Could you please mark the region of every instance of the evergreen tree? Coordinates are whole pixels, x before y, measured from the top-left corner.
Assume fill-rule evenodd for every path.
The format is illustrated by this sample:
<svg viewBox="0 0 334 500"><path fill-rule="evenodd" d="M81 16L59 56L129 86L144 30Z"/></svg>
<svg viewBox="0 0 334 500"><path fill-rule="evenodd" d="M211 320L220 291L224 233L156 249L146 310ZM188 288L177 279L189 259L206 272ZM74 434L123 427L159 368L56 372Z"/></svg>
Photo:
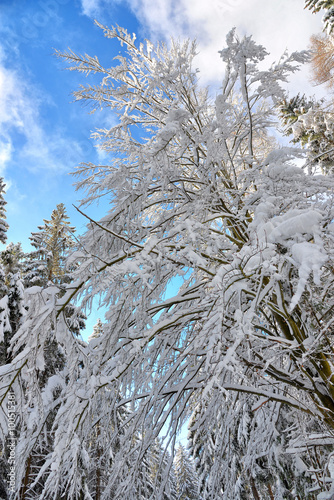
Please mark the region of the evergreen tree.
<svg viewBox="0 0 334 500"><path fill-rule="evenodd" d="M64 204L60 203L52 212L50 220L44 219L44 225L38 227L39 231L31 234L30 241L35 250L27 255L27 265L25 273L25 279L29 287L35 285L41 286L46 286L49 281L55 284L60 284L68 282L69 278L66 273L65 261L69 249L74 246L74 240L73 235L76 229L70 224Z"/></svg>
<svg viewBox="0 0 334 500"><path fill-rule="evenodd" d="M8 248L8 251L1 251L0 256L0 365L4 365L9 361L10 357L9 351L10 339L12 335L12 329L11 320L14 321L13 314L11 318L9 307L9 297L8 299L10 277L8 275L11 268L9 261L7 264L6 254L8 256L12 253ZM7 203L4 198L5 190L4 192L5 185L1 176L0 178L0 242L5 244L7 240L8 223L6 221L6 212L5 207ZM13 311L13 302L15 294L13 289L11 301L12 305L12 313ZM6 268L4 267L4 263L6 264Z"/></svg>
<svg viewBox="0 0 334 500"><path fill-rule="evenodd" d="M9 315L11 331L13 335L17 332L21 324L21 321L25 311L24 302L24 286L22 274L24 254L20 243L15 244L11 243L1 252L0 257L5 273L5 278L8 291L8 299Z"/></svg>
<svg viewBox="0 0 334 500"><path fill-rule="evenodd" d="M5 244L7 240L7 236L8 224L6 221L5 208L5 206L7 203L4 199L5 190L4 189L6 185L4 184L4 180L1 176L0 179L0 242L4 244Z"/></svg>
<svg viewBox="0 0 334 500"><path fill-rule="evenodd" d="M39 231L33 233L30 238L31 243L35 250L26 255L25 260L24 280L26 287L37 286L45 287L51 283L60 287L59 292L59 298L63 295L66 284L71 283L71 273L73 269L67 267L66 260L68 258L70 250L74 247L75 241L73 235L75 231L75 227L71 226L64 204L60 203L52 212L50 220L44 219L44 225L39 227ZM66 316L72 332L76 335L80 335L81 330L85 329L85 321L86 317L79 307L72 304L68 304L66 310Z"/></svg>
<svg viewBox="0 0 334 500"><path fill-rule="evenodd" d="M159 438L156 438L148 450L145 457L146 463L147 464L145 473L148 477L149 481L146 482L151 486L148 496L144 496L144 498L151 498L152 495L158 495L161 500L177 500L175 470L171 463L171 457L167 450L164 449Z"/></svg>
<svg viewBox="0 0 334 500"><path fill-rule="evenodd" d="M10 358L9 347L12 330L10 320L10 314L8 302L8 281L6 278L6 273L2 262L0 258L0 366L6 365ZM9 470L8 463L6 459L8 451L5 446L7 435L3 433L0 436L0 495L2 499L7 499L7 479ZM6 221L6 213L5 208L6 202L4 199L5 190L4 192L5 185L2 178L0 178L0 242L5 244L7 240L8 223Z"/></svg>
<svg viewBox="0 0 334 500"><path fill-rule="evenodd" d="M96 324L94 325L92 334L88 337L88 341L92 340L93 339L98 339L103 333L103 326L102 322L100 318L98 318Z"/></svg>
<svg viewBox="0 0 334 500"><path fill-rule="evenodd" d="M31 287L38 287L43 290L47 291L49 285L54 285L59 299L64 295L66 286L71 280L70 272L66 266L66 259L70 250L74 245L73 235L75 228L70 225L64 204L60 203L53 211L50 220L44 219L44 225L38 227L39 231L33 233L30 239L35 250L24 256L24 279L27 290ZM40 428L34 445L30 447L30 453L27 457L21 491L21 498L38 498L43 490L48 477L44 470L48 455L52 452L55 439L54 418L56 414L54 407L45 418L44 425ZM56 337L53 324L48 338L43 345L43 360L37 370L37 375L39 390L43 392L53 379L59 377L67 367L63 349ZM80 309L73 304L69 304L66 308L66 322L72 334L78 336L85 325L85 316ZM51 392L51 400L56 401L61 392L59 387L55 387ZM39 314L38 309L35 314Z"/></svg>
<svg viewBox="0 0 334 500"><path fill-rule="evenodd" d="M0 366L8 365L9 367L13 357L11 346L12 340L17 333L23 321L26 310L24 295L24 288L21 275L22 265L22 260L24 256L20 243L16 244L10 243L6 248L0 252ZM1 498L5 499L9 498L7 491L5 478L7 478L9 473L8 454L8 449L5 444L8 437L8 431L0 432L0 490ZM3 197L4 191L3 179L1 177L0 182L0 241L4 244L7 240L6 232L9 226L5 220L5 207L6 203Z"/></svg>
<svg viewBox="0 0 334 500"><path fill-rule="evenodd" d="M322 9L326 11L324 15L323 20L325 27L329 34L332 32L334 25L334 0L305 0L305 8L310 9L313 13L317 13Z"/></svg>
<svg viewBox="0 0 334 500"><path fill-rule="evenodd" d="M198 489L198 482L193 466L191 462L188 454L185 448L180 444L179 445L174 460L174 466L176 481L177 500L199 500Z"/></svg>
<svg viewBox="0 0 334 500"><path fill-rule="evenodd" d="M290 99L283 100L279 105L279 115L285 128L285 135L292 135L292 143L297 143L306 148L308 159L308 166L310 170L319 167L323 172L328 173L333 172L334 162L334 114L332 106L326 105L324 101L317 101L314 99L308 99L304 96L298 95Z"/></svg>
<svg viewBox="0 0 334 500"><path fill-rule="evenodd" d="M1 313L0 326L2 328L3 342L0 346L1 358L0 364L5 364L11 362L12 356L10 348L11 340L17 332L22 323L23 317L26 309L24 301L24 285L22 277L22 272L24 255L20 243L15 244L11 243L4 250L0 252L0 290L1 302L3 305Z"/></svg>

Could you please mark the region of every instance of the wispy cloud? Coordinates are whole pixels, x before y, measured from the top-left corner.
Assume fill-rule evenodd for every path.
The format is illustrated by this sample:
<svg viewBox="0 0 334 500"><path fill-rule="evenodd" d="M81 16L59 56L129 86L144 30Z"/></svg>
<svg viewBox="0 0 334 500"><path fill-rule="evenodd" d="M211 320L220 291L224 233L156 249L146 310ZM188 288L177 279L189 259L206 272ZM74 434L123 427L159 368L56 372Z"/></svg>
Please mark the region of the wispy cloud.
<svg viewBox="0 0 334 500"><path fill-rule="evenodd" d="M98 18L101 14L102 13L104 8L107 8L109 10L116 4L118 4L122 2L122 0L81 0L81 4L82 14L83 14L91 18Z"/></svg>
<svg viewBox="0 0 334 500"><path fill-rule="evenodd" d="M79 141L67 136L66 132L58 129L54 125L52 128L43 120L40 110L43 101L48 101L47 96L43 100L39 90L32 85L25 83L26 78L16 70L8 68L5 61L0 61L0 168L2 173L10 162L24 162L25 167L31 171L35 172L43 170L62 172L69 171L77 164L77 159L85 153L88 148L92 148L90 141Z"/></svg>
<svg viewBox="0 0 334 500"><path fill-rule="evenodd" d="M100 4L100 0L83 0L81 1L82 7L82 13L87 16L90 17L95 16L99 11Z"/></svg>
<svg viewBox="0 0 334 500"><path fill-rule="evenodd" d="M12 136L13 131L25 134L24 126L31 122L31 112L29 102L25 99L23 85L19 80L14 72L5 67L4 63L1 60L0 65L0 131L1 163L2 171L11 159L14 151Z"/></svg>
<svg viewBox="0 0 334 500"><path fill-rule="evenodd" d="M10 141L5 142L0 140L0 175L4 175L3 174L12 154L12 145Z"/></svg>

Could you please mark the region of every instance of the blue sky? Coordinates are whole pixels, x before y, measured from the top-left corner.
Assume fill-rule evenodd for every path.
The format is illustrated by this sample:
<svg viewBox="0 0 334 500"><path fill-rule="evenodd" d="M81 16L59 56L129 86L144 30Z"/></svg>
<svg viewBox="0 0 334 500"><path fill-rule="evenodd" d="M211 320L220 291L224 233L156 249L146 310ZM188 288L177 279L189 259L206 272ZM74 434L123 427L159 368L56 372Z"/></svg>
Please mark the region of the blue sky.
<svg viewBox="0 0 334 500"><path fill-rule="evenodd" d="M73 178L69 175L81 161L98 161L97 153L89 133L105 119L89 115L87 109L72 103L71 91L75 89L81 80L82 76L64 70L64 64L52 55L55 49L65 50L69 47L78 52L100 53L107 64L114 56L115 52L103 35L94 25L91 18L85 15L80 2L64 0L26 1L22 0L12 1L0 0L0 85L1 89L0 106L0 169L7 185L7 219L10 226L9 241L21 241L25 249L29 249L28 240L29 236L45 218L49 218L57 203L63 202L66 206L72 222L81 231L84 222L72 206L80 196L72 186ZM116 7L108 11L106 22L128 23L131 30L136 25L136 19L128 13L124 18L123 9Z"/></svg>
<svg viewBox="0 0 334 500"><path fill-rule="evenodd" d="M74 52L98 55L102 64L109 65L120 50L116 42L104 38L102 31L93 24L94 17L108 27L117 24L137 34L138 39L169 40L170 36L197 38L199 45L198 66L203 84L209 84L216 90L224 74L218 51L223 48L226 34L235 25L240 34L253 34L256 41L265 45L271 54L270 61L277 60L287 47L290 52L307 48L311 34L322 31L321 17L303 9L303 0L185 0L0 0L0 172L7 185L7 220L10 226L8 241L21 241L25 250L29 250L29 236L51 213L58 203L64 202L73 225L82 233L86 221L73 207L84 194L75 191L71 174L81 162L99 163L98 153L90 136L95 128L108 126L114 118L106 111L89 114L89 109L72 102L71 92L83 81L83 75L65 70L65 64L53 55L55 49L62 51L71 48ZM306 67L290 84L291 92L321 93L320 89L314 89L309 82L309 73ZM93 217L103 216L106 208L90 206L86 212Z"/></svg>

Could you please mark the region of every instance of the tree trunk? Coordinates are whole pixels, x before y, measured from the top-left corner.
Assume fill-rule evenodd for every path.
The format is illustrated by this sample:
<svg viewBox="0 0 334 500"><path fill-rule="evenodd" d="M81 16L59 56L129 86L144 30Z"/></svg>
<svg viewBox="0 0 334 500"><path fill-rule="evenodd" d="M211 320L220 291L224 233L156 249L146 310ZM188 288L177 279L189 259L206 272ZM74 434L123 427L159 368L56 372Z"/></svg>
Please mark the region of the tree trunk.
<svg viewBox="0 0 334 500"><path fill-rule="evenodd" d="M252 476L250 476L250 480L251 488L254 499L255 500L261 500L255 485L255 482Z"/></svg>
<svg viewBox="0 0 334 500"><path fill-rule="evenodd" d="M20 496L20 500L24 500L28 485L29 478L31 466L31 459L32 461L31 454L28 458L27 462L26 471L23 484L21 489Z"/></svg>
<svg viewBox="0 0 334 500"><path fill-rule="evenodd" d="M270 500L275 500L274 497L274 496L270 483L268 483L267 486L268 491L270 496Z"/></svg>

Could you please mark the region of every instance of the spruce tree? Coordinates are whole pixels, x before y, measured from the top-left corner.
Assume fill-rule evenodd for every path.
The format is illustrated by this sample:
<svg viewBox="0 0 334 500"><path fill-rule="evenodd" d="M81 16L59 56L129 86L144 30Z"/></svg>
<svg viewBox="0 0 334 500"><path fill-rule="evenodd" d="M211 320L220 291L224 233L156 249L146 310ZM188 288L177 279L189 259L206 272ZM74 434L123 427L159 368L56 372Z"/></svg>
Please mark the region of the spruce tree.
<svg viewBox="0 0 334 500"><path fill-rule="evenodd" d="M6 282L6 273L0 259L0 366L5 365L8 361L8 350L11 332L10 316L8 302L8 288ZM0 443L0 495L2 499L7 499L7 485L5 479L8 475L8 465L6 458L5 438ZM5 185L1 176L0 181L0 243L5 244L7 240L7 234L8 224L6 221L6 213L5 208L6 202L4 199L5 190L4 192Z"/></svg>
<svg viewBox="0 0 334 500"><path fill-rule="evenodd" d="M305 8L310 9L314 13L318 13L322 8L325 12L323 19L324 25L329 34L333 31L334 23L334 0L305 0Z"/></svg>
<svg viewBox="0 0 334 500"><path fill-rule="evenodd" d="M2 256L4 253L2 250L0 261L0 365L6 364L8 360L9 337L12 331L10 321L10 316L8 304L8 281L6 277L6 270L4 269ZM0 242L5 244L7 240L8 223L6 221L6 212L5 207L7 203L4 198L5 190L4 191L5 185L2 177L0 177Z"/></svg>
<svg viewBox="0 0 334 500"><path fill-rule="evenodd" d="M103 326L102 322L100 318L98 318L96 324L94 325L92 334L88 337L88 341L99 338L103 333Z"/></svg>
<svg viewBox="0 0 334 500"><path fill-rule="evenodd" d="M1 176L0 179L0 242L4 244L5 244L7 240L7 236L8 224L6 221L5 208L5 206L7 203L4 199L5 190L4 189L5 187L4 180Z"/></svg>
<svg viewBox="0 0 334 500"><path fill-rule="evenodd" d="M66 290L66 286L71 280L70 272L67 267L66 262L70 249L74 246L73 234L76 230L70 224L64 204L60 203L52 212L50 219L44 219L44 224L38 227L38 231L33 233L30 238L34 251L26 254L24 264L24 280L26 288L36 287L47 292L49 286L58 288L57 297L62 297ZM24 477L22 482L21 493L22 499L28 493L30 498L39 498L44 487L47 475L41 472L45 466L48 454L52 452L55 438L54 424L55 410L53 410L45 417L45 423L35 443L31 448L29 457L26 462ZM39 388L42 392L53 377L61 375L66 368L66 362L62 348L55 336L55 332L51 330L49 338L45 342L43 348L43 365L37 372ZM78 336L84 327L86 318L79 308L70 303L66 308L65 314L67 324L70 328L72 335ZM55 401L61 392L59 387L52 391L52 397Z"/></svg>
<svg viewBox="0 0 334 500"><path fill-rule="evenodd" d="M319 167L325 173L332 173L334 165L334 112L332 106L326 105L324 101L317 101L313 98L308 99L304 96L298 95L292 98L281 101L278 107L279 115L285 128L284 134L292 137L291 142L305 147L307 153L309 170Z"/></svg>
<svg viewBox="0 0 334 500"><path fill-rule="evenodd" d="M11 331L13 334L17 332L21 324L21 320L24 314L24 285L22 275L24 253L20 243L15 244L11 242L2 253L1 251L0 257L5 273L5 281L8 291L8 298L9 314Z"/></svg>
<svg viewBox="0 0 334 500"><path fill-rule="evenodd" d="M61 284L70 280L66 274L65 262L68 249L74 246L74 240L73 235L75 228L71 226L66 211L64 204L60 203L52 212L50 220L44 219L44 224L38 227L39 231L31 234L30 241L35 250L27 255L27 264L25 280L29 286L37 285L42 286L46 286L49 281L55 284Z"/></svg>
<svg viewBox="0 0 334 500"><path fill-rule="evenodd" d="M38 226L39 231L33 232L30 238L31 243L35 250L26 255L24 278L26 287L36 286L40 286L44 288L49 284L53 284L59 286L59 298L65 292L66 284L71 283L71 269L67 267L66 260L72 247L74 247L75 241L73 235L76 229L70 223L64 204L60 203L52 212L50 220L44 219L44 225ZM66 308L66 317L71 329L72 333L78 336L85 327L85 321L86 317L80 309L71 303Z"/></svg>
<svg viewBox="0 0 334 500"><path fill-rule="evenodd" d="M8 365L12 362L13 356L11 347L12 339L21 326L26 308L24 298L24 288L21 274L22 266L22 260L24 256L20 243L15 244L10 243L4 250L0 251L0 366ZM5 431L2 435L2 441L0 444L0 494L2 499L9 498L6 485L2 478L8 477L9 465L7 460L8 456L8 450L5 445L8 436ZM9 226L6 221L5 208L6 202L3 197L5 185L0 177L0 242L4 244L7 240L7 230Z"/></svg>
<svg viewBox="0 0 334 500"><path fill-rule="evenodd" d="M176 480L177 496L177 500L199 500L198 491L198 480L193 466L190 460L189 455L184 447L180 443L174 459L174 465Z"/></svg>
<svg viewBox="0 0 334 500"><path fill-rule="evenodd" d="M152 494L155 492L159 492L161 500L177 500L176 481L174 467L171 468L171 469L167 478L167 473L169 466L169 462L171 458L168 452L163 447L160 439L157 437L148 450L146 456L146 460L148 467L148 478L152 485Z"/></svg>
<svg viewBox="0 0 334 500"><path fill-rule="evenodd" d="M1 332L0 339L0 364L5 364L11 362L12 356L10 349L11 340L18 330L21 324L25 309L24 302L24 286L22 278L22 270L24 254L20 243L10 243L5 249L0 252L0 326ZM4 222L5 215L3 206L7 203L2 198L0 202L2 209L0 227L8 229L8 224ZM1 241L5 242L8 236L3 232Z"/></svg>

